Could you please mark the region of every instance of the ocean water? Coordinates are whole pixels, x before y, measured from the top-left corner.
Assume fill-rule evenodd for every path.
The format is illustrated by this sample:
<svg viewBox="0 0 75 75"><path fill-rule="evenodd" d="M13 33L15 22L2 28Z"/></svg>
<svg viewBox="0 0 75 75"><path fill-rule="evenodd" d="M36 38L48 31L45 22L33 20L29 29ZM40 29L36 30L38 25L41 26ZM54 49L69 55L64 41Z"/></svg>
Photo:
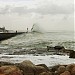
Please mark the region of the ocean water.
<svg viewBox="0 0 75 75"><path fill-rule="evenodd" d="M51 55L46 55L45 52L43 56L42 53L43 55L43 51L40 55L40 52L38 56L34 55L34 53L38 54L38 52L36 52L36 50L45 49L48 47L46 46L54 46L58 45L63 46L67 49L70 49L75 50L75 42L74 38L75 40L74 35L75 37L74 32L48 32L42 33L32 32L28 32L30 33L25 33L21 35L16 36L4 41L0 42L0 55L1 61L7 61L16 62L20 62L26 59L27 61L27 59L32 61L34 61L32 62L36 64L45 62L45 64L49 66L49 65L53 65L62 63L62 64L66 62L66 63L75 63L74 60L75 62L75 59L71 59L67 56L59 56L53 55L55 56ZM56 61L60 61L61 62L57 62L56 64ZM33 51L33 52L30 51L34 50ZM66 57L65 59L63 58ZM50 60L51 58L51 62ZM59 60L63 60L61 61ZM17 54L14 54L15 53ZM11 54L13 55L10 55ZM33 60L34 59L36 60ZM67 59L67 62L66 61Z"/></svg>
<svg viewBox="0 0 75 75"><path fill-rule="evenodd" d="M74 33L72 32L53 32L43 33L29 32L31 33L27 33L20 35L19 35L10 39L3 41L0 43L0 49L1 51L0 52L4 52L4 53L8 52L6 53L13 52L13 49L15 51L20 50L21 51L25 49L25 50L29 49L33 49L38 48L36 49L45 48L48 46L54 46L58 45L66 47L64 48L75 50L75 46Z"/></svg>

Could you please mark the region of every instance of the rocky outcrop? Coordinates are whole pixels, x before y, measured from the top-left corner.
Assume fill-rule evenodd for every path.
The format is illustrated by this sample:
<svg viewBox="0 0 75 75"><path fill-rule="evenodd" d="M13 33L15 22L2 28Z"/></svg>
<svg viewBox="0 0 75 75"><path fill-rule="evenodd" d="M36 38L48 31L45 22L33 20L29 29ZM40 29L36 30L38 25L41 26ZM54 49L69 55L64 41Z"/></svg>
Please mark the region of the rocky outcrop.
<svg viewBox="0 0 75 75"><path fill-rule="evenodd" d="M64 55L65 54L70 55L70 58L75 58L75 54L74 50L67 49L63 46L57 46L51 47L53 46L47 46L47 50L48 52L52 52L54 54L60 55Z"/></svg>

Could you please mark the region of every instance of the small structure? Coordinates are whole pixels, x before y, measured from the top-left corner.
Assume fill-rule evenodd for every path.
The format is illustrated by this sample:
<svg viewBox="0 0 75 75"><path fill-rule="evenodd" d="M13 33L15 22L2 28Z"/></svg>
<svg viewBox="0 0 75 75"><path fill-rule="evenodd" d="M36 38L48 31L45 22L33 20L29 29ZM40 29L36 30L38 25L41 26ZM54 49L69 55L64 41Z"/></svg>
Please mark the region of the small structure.
<svg viewBox="0 0 75 75"><path fill-rule="evenodd" d="M6 30L4 26L3 28L0 28L0 41L8 39L17 35L19 35L24 33L26 32L16 32L18 31L15 32L11 30Z"/></svg>
<svg viewBox="0 0 75 75"><path fill-rule="evenodd" d="M9 31L4 28L6 27L2 27L1 29L0 27L0 32L7 32Z"/></svg>

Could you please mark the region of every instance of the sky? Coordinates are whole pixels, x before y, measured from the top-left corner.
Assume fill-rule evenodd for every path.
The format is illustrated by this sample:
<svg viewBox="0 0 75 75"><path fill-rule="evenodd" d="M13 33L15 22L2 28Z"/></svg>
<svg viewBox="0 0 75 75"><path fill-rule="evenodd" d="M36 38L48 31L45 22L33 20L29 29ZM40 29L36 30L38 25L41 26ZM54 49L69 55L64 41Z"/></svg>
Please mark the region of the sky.
<svg viewBox="0 0 75 75"><path fill-rule="evenodd" d="M74 0L0 0L0 27L4 27L4 25L7 29L14 30L26 30L26 28L29 28L29 31L33 25L33 24L37 24L40 27L46 31L57 31L55 30L59 31L61 30L62 31L74 31Z"/></svg>

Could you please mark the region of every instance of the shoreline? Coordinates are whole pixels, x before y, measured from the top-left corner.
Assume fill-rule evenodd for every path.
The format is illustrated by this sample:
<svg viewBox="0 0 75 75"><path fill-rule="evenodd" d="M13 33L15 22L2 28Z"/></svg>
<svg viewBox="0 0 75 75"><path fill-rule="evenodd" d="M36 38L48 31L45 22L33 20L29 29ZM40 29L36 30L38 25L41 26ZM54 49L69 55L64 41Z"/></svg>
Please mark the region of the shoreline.
<svg viewBox="0 0 75 75"><path fill-rule="evenodd" d="M30 55L26 54L28 55L0 55L0 61L4 61L7 62L5 61L9 62L10 61L12 63L19 63L25 60L29 60L33 62L35 64L42 64L42 63L47 65L48 66L52 66L60 64L62 65L63 64L68 64L75 63L75 59L69 58L69 56L65 55L67 56L61 55L63 56L59 55L46 55L42 56L44 55L40 55L36 56L32 55L28 54Z"/></svg>

